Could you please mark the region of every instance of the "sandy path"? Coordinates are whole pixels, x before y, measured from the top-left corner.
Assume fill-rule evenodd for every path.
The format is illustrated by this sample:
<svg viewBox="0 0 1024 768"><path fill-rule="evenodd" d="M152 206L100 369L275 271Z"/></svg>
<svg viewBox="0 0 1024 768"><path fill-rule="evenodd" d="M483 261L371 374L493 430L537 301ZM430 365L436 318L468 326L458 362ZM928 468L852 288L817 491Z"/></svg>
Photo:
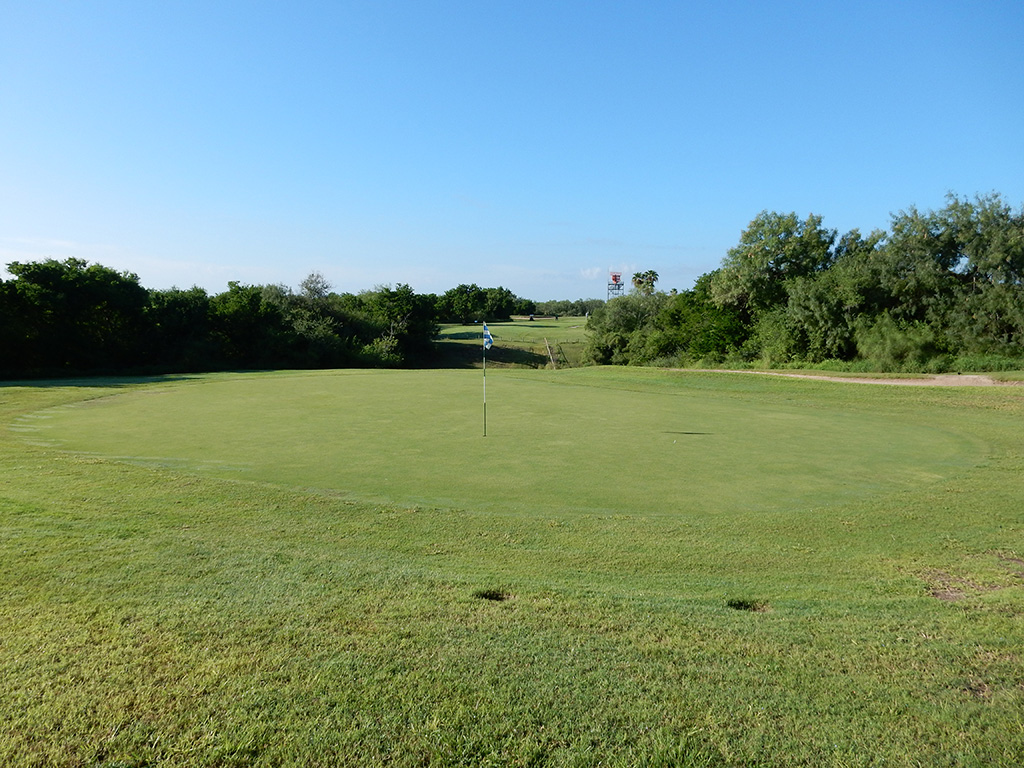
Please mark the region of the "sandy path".
<svg viewBox="0 0 1024 768"><path fill-rule="evenodd" d="M985 375L967 374L944 374L930 375L919 378L881 378L853 377L781 372L710 369L700 369L700 372L716 372L743 373L850 383L875 384L907 386L1019 386L1024 385L1023 381L1007 381L997 380Z"/></svg>

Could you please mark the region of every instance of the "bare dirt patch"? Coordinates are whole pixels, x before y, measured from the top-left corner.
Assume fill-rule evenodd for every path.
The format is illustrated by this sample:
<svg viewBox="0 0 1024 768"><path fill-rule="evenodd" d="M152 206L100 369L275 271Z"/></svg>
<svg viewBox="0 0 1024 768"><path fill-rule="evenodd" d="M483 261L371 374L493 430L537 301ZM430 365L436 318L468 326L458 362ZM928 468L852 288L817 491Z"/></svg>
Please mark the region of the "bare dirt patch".
<svg viewBox="0 0 1024 768"><path fill-rule="evenodd" d="M973 679L964 690L971 696L978 699L990 699L992 694L992 689L990 685L982 680Z"/></svg>
<svg viewBox="0 0 1024 768"><path fill-rule="evenodd" d="M928 594L937 599L949 602L957 601L987 593L994 592L1011 587L1013 584L1001 583L982 583L963 576L957 576L941 570L932 570L920 575L927 587ZM1013 555L997 551L990 551L984 554L995 558L1012 579L1024 579L1024 560Z"/></svg>
<svg viewBox="0 0 1024 768"><path fill-rule="evenodd" d="M929 588L929 594L937 599L950 602L961 600L973 594L989 591L995 588L980 584L969 579L955 576L943 571L931 571L925 578Z"/></svg>

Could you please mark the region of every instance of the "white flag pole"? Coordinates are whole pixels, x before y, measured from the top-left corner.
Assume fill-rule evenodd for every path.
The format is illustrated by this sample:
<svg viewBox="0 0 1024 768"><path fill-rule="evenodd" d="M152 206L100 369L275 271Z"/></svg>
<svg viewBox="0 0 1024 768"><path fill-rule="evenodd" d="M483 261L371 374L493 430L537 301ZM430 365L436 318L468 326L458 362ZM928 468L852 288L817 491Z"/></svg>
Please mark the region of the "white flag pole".
<svg viewBox="0 0 1024 768"><path fill-rule="evenodd" d="M486 386L486 344L483 351L483 436L487 437L487 431Z"/></svg>
<svg viewBox="0 0 1024 768"><path fill-rule="evenodd" d="M483 325L483 436L487 437L486 410L486 351L492 345L493 340L485 322Z"/></svg>

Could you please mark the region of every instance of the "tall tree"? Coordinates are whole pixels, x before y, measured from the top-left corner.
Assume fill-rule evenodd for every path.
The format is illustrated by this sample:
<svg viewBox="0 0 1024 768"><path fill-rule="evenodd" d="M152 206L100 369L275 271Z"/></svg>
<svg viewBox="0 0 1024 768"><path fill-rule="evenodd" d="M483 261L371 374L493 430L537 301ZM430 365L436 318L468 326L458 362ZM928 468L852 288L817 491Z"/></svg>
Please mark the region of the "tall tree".
<svg viewBox="0 0 1024 768"><path fill-rule="evenodd" d="M764 211L757 216L743 232L738 245L729 250L711 285L712 295L719 304L736 306L746 311L752 316L785 303L787 297L785 285L788 280L813 274L831 267L834 256L832 249L837 231L822 227L822 217L812 214L801 222L796 213L782 214Z"/></svg>
<svg viewBox="0 0 1024 768"><path fill-rule="evenodd" d="M665 358L675 356L694 361L711 358L722 359L727 354L739 348L749 334L736 307L720 306L711 300L710 285L714 272L699 277L693 289L679 292L669 296L654 323L656 330L644 353L651 359Z"/></svg>
<svg viewBox="0 0 1024 768"><path fill-rule="evenodd" d="M369 316L382 327L377 348L388 348L389 364L399 364L406 361L421 361L427 358L433 350L433 340L439 329L435 319L434 297L416 294L408 284L400 284L393 289L389 286L380 286L373 291L359 294Z"/></svg>
<svg viewBox="0 0 1024 768"><path fill-rule="evenodd" d="M658 273L652 269L647 271L634 273L631 280L635 290L642 295L649 296L653 294L655 290L655 286L659 277Z"/></svg>
<svg viewBox="0 0 1024 768"><path fill-rule="evenodd" d="M1024 207L1014 210L997 194L976 197L973 201L949 196L946 208L941 211L946 226L954 231L959 248L960 295L947 314L949 337L952 343L970 352L992 352L1009 355L1018 352L1024 342Z"/></svg>
<svg viewBox="0 0 1024 768"><path fill-rule="evenodd" d="M213 333L222 346L224 357L228 364L243 367L277 367L296 364L298 349L295 343L294 333L280 305L268 299L263 287L230 281L226 292L214 296L210 302L211 324Z"/></svg>
<svg viewBox="0 0 1024 768"><path fill-rule="evenodd" d="M150 292L146 313L150 343L147 350L147 363L166 370L195 371L214 369L223 364L220 351L211 336L210 307L210 298L204 288L194 287L188 290L173 289Z"/></svg>
<svg viewBox="0 0 1024 768"><path fill-rule="evenodd" d="M19 328L24 337L22 366L27 370L106 370L140 363L144 339L144 315L149 293L139 283L137 275L118 271L79 259L70 258L63 261L49 259L39 262L12 262L7 269L14 277L13 294L22 314Z"/></svg>
<svg viewBox="0 0 1024 768"><path fill-rule="evenodd" d="M490 321L506 321L511 319L511 315L515 312L518 299L508 288L500 287L485 289L484 308L484 319Z"/></svg>
<svg viewBox="0 0 1024 768"><path fill-rule="evenodd" d="M588 320L587 327L589 333L584 352L586 359L599 364L626 364L640 362L647 339L652 330L652 323L668 297L663 293L643 294L638 291L613 299L595 310Z"/></svg>
<svg viewBox="0 0 1024 768"><path fill-rule="evenodd" d="M439 319L443 322L455 322L464 324L485 319L483 316L486 297L484 290L475 284L462 284L445 292L438 300L437 311Z"/></svg>

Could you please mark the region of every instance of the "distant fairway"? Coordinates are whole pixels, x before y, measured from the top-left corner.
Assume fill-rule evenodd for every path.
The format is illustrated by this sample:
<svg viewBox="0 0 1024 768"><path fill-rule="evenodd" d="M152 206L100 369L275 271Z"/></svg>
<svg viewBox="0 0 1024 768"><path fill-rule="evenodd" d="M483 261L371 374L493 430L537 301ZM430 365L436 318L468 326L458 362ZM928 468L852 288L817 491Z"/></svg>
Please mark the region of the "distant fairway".
<svg viewBox="0 0 1024 768"><path fill-rule="evenodd" d="M560 514L582 513L720 515L820 505L935 481L980 459L979 443L940 426L848 404L775 399L714 388L705 374L632 373L625 381L612 372L591 369L556 373L493 371L488 378L488 437L482 438L482 378L480 372L362 371L220 376L194 382L130 391L49 413L44 436L66 449L232 478L341 493L357 499L404 504Z"/></svg>
<svg viewBox="0 0 1024 768"><path fill-rule="evenodd" d="M581 363L586 334L587 317L562 317L555 319L520 320L490 323L489 327L496 344L488 354L488 364L492 367L517 367L540 368L550 367L551 356L555 358L558 367L576 366ZM479 367L481 363L482 326L478 323L467 325L445 325L441 327L438 343L441 359L445 361L444 367Z"/></svg>

